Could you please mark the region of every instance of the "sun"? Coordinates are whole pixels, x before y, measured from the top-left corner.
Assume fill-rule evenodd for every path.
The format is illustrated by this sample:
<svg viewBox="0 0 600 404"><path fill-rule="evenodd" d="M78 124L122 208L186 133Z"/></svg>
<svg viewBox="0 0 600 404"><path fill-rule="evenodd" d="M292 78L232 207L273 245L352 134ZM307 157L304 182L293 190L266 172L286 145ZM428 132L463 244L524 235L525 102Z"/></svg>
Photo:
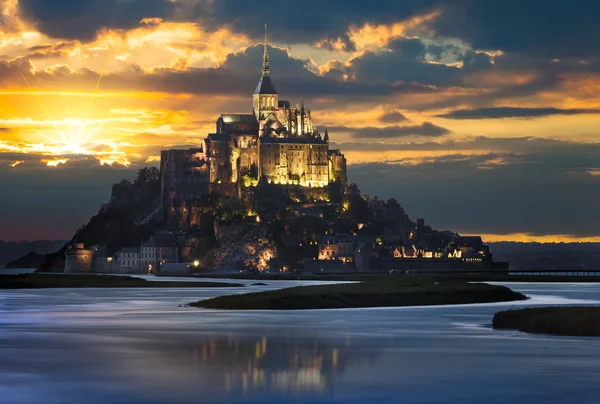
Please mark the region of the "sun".
<svg viewBox="0 0 600 404"><path fill-rule="evenodd" d="M52 168L65 163L77 156L93 156L98 159L101 165L117 163L126 166L131 164L127 158L126 153L120 150L117 144L109 142L105 139L103 139L98 136L105 121L101 119L93 120L86 120L68 117L60 121L51 121L53 130L45 134L38 134L48 141L45 141L32 146L29 152L35 152L53 156L41 161Z"/></svg>

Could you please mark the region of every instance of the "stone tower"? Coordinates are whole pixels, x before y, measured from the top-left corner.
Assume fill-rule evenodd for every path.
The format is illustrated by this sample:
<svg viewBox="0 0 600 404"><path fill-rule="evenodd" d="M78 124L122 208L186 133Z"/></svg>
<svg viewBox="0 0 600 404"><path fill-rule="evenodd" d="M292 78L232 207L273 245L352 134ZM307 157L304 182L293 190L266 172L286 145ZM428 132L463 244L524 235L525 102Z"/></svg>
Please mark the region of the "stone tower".
<svg viewBox="0 0 600 404"><path fill-rule="evenodd" d="M262 75L254 92L253 97L253 109L258 121L266 120L271 113L277 113L278 109L278 94L271 80L270 75L267 35L267 25L265 25L264 54L262 68Z"/></svg>

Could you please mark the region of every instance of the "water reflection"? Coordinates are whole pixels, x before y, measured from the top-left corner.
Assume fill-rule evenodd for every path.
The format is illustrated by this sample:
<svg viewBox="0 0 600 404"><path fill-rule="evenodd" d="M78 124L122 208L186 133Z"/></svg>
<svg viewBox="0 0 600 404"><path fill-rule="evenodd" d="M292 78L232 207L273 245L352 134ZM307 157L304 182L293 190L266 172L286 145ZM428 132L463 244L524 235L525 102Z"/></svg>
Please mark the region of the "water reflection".
<svg viewBox="0 0 600 404"><path fill-rule="evenodd" d="M198 339L177 337L177 341L160 340L147 336L142 339L127 337L128 342L118 335L108 340L103 337L103 344L88 363L103 363L95 371L101 375L112 365L112 373L117 379L128 380L133 384L155 390L156 395L175 390L180 394L200 394L213 396L226 395L234 397L246 396L335 395L336 379L351 367L373 366L380 357L380 348L355 349L349 337L342 342L332 339L265 336L259 338L230 334L226 337L212 336ZM84 339L78 342L88 345L94 342ZM78 350L86 351L80 346Z"/></svg>
<svg viewBox="0 0 600 404"><path fill-rule="evenodd" d="M488 327L496 310L534 304L599 304L600 285L519 284L513 287L535 297L526 302L450 307L399 308L280 312L259 312L210 311L179 307L184 303L231 291L176 289L60 290L0 291L0 404L127 403L306 403L461 403L512 404L540 402L560 402L597 403L600 389L595 382L600 376L600 339L529 335L511 331L495 331Z"/></svg>

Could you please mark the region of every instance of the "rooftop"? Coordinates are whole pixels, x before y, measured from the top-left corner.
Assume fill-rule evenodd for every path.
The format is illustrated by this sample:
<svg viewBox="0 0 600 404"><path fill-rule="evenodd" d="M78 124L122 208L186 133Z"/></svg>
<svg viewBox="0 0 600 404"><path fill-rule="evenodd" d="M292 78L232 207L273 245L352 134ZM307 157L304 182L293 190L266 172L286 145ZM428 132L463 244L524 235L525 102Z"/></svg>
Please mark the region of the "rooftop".
<svg viewBox="0 0 600 404"><path fill-rule="evenodd" d="M260 79L256 88L254 92L254 94L277 94L277 92L271 80L270 76L266 75L262 75Z"/></svg>

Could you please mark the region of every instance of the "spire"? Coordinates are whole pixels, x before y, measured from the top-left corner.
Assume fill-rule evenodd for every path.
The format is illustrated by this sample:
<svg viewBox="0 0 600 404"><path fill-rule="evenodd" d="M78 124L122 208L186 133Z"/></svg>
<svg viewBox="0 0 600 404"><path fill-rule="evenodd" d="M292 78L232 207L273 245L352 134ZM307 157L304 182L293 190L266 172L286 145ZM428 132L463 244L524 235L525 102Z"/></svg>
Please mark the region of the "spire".
<svg viewBox="0 0 600 404"><path fill-rule="evenodd" d="M263 58L262 75L265 76L269 76L270 71L269 64L268 46L267 35L267 24L265 24L265 28L264 49L264 54Z"/></svg>
<svg viewBox="0 0 600 404"><path fill-rule="evenodd" d="M322 139L326 142L329 142L328 128L326 126L325 131L324 138Z"/></svg>

